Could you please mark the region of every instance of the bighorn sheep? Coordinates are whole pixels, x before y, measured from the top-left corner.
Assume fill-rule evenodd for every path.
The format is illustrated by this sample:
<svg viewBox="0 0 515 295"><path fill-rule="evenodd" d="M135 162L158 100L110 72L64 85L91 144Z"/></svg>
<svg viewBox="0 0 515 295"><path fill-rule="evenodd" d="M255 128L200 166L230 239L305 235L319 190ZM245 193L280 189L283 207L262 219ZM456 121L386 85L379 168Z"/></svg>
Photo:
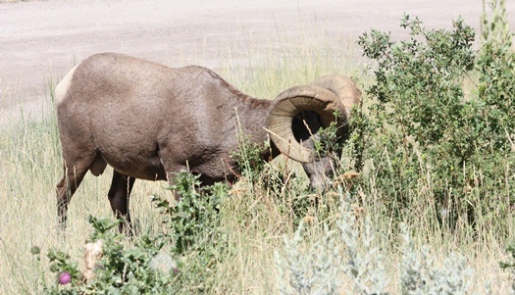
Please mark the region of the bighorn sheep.
<svg viewBox="0 0 515 295"><path fill-rule="evenodd" d="M105 53L89 57L69 72L55 88L55 99L57 106L57 116L64 161L64 176L57 185L57 204L60 226L66 228L67 210L71 197L80 184L88 170L96 176L101 175L108 164L115 168L108 196L113 211L117 218L125 218L129 224L128 200L135 179L173 181L174 173L188 169L199 176L202 184L207 185L220 181L234 181L239 167L230 154L238 148L238 133L242 133L256 143L263 143L271 137L271 149L262 157L268 160L282 153L292 159L302 163L313 187L324 187L334 167L334 159L315 157L311 135L334 120L345 130L351 107L359 101L361 93L350 79L340 76L329 76L323 77L308 85L293 87L283 92L273 101L253 98L240 92L211 70L197 65L174 69L151 62L119 54ZM304 119L298 119L302 112Z"/></svg>

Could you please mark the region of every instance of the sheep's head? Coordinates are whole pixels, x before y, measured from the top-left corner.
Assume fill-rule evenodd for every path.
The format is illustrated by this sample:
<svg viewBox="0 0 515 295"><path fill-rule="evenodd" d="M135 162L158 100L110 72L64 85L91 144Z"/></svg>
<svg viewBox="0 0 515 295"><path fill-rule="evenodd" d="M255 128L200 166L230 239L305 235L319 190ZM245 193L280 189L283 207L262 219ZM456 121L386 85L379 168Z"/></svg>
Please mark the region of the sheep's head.
<svg viewBox="0 0 515 295"><path fill-rule="evenodd" d="M334 150L330 154L320 153L317 144L321 140L320 128L329 127L334 121L336 129L336 136L334 140L340 143L346 139L351 108L360 101L361 93L355 84L347 77L335 75L321 77L308 85L293 87L283 92L275 99L267 120L267 130L273 142L280 152L290 158L301 163L309 178L311 186L319 190L324 190L330 183L331 176L339 162L339 158L342 148Z"/></svg>

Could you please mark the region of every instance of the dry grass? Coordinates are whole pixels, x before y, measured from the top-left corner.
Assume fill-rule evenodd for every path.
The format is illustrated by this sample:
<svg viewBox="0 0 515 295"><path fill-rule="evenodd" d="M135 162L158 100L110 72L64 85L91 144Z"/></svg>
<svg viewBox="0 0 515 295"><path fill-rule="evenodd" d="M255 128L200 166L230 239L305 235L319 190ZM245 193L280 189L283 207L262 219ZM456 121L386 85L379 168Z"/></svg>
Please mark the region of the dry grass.
<svg viewBox="0 0 515 295"><path fill-rule="evenodd" d="M49 98L46 121L35 123L22 120L10 126L0 126L0 294L39 294L42 278L49 279L48 260L37 261L30 253L31 246L41 247L43 253L54 247L70 252L73 257L80 261L84 242L91 229L87 221L89 215L108 217L112 216L106 195L111 179L109 169L103 176L96 178L88 174L73 199L70 206L67 239L63 240L56 233L55 185L60 178L62 171L59 146L53 108ZM286 209L290 207L291 196L271 197L266 190L249 191L245 183L240 183L240 191L235 189L225 208L224 225L228 233L229 245L236 255L221 264L214 275L217 279L216 289L225 294L277 294L278 273L275 267L274 251L283 251L283 235L294 232L291 215ZM320 75L336 72L349 75L356 75L365 83L367 78L360 75L360 65L344 53L317 45L303 48L298 51L283 51L279 59L273 49L249 48L248 66L233 64L230 54L220 67L220 74L243 91L258 97L272 98L287 87L307 82ZM489 282L497 294L507 294L509 288L506 274L499 269L497 262L505 258L503 241L515 238L514 220L507 220L507 235L504 239L492 234L487 225L481 228L478 239L473 239L464 228L454 235L439 231L435 225L435 213L427 207L431 201L420 191L418 206L412 209L419 218L406 219L406 223L413 233L413 239L416 245L429 244L438 262L451 251L465 255L474 273L473 282L476 290L480 293L485 282ZM401 241L398 231L391 226L391 220L383 214L380 195L363 195L364 207L362 212L370 216L376 238L373 243L384 254L392 294L399 294L398 284L400 253ZM163 187L166 183L137 181L131 199L131 210L137 227L142 231L158 232L160 228L160 216L152 205L149 197L155 193L165 197L168 193ZM324 233L313 231L310 241L317 241ZM294 165L288 162L288 170Z"/></svg>

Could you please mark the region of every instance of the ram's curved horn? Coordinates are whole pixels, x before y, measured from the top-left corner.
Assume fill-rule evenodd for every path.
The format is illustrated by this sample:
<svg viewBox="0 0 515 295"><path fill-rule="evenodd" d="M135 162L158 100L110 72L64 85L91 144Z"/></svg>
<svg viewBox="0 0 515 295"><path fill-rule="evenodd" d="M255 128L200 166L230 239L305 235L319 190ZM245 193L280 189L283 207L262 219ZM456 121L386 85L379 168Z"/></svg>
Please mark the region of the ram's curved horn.
<svg viewBox="0 0 515 295"><path fill-rule="evenodd" d="M292 159L304 163L314 161L314 151L302 146L295 138L293 134L292 125L293 118L303 111L313 111L319 114L321 118L323 126L329 126L331 122L338 121L338 126L346 125L350 116L350 111L353 105L360 101L361 93L353 82L347 77L336 75L320 77L309 85L293 87L283 92L275 99L267 120L267 130L272 140L280 152ZM337 111L338 116L334 117Z"/></svg>
<svg viewBox="0 0 515 295"><path fill-rule="evenodd" d="M352 107L358 104L361 99L361 92L353 81L349 78L344 76L338 75L327 75L329 76L324 76L317 79L310 84L316 85L324 88L332 92L337 95L338 99L343 105L345 109L345 114L347 121L350 117L350 114Z"/></svg>
<svg viewBox="0 0 515 295"><path fill-rule="evenodd" d="M314 158L314 151L304 147L295 139L292 128L292 121L297 115L303 111L314 111L320 115L324 126L328 126L331 122L335 120L334 115L335 111L344 112L343 106L338 100L335 94L324 88L314 85L307 85L305 86L299 86L291 88L281 93L275 100L269 114L267 121L267 131L269 132L271 139L279 150L285 155L294 160L301 162L312 162Z"/></svg>

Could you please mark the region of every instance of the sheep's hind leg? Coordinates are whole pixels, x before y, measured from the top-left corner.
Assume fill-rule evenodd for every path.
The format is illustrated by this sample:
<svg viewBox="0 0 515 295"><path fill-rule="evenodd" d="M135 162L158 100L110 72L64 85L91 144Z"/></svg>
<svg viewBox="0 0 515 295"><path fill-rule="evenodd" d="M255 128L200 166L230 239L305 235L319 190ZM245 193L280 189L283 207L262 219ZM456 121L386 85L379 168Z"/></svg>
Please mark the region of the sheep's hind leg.
<svg viewBox="0 0 515 295"><path fill-rule="evenodd" d="M56 193L57 197L57 209L59 224L59 228L63 233L66 228L68 207L72 196L75 192L83 179L89 168L89 165L77 165L69 167L64 166L64 174L62 178L57 185Z"/></svg>
<svg viewBox="0 0 515 295"><path fill-rule="evenodd" d="M117 219L121 219L122 220L119 226L119 231L128 234L132 234L131 221L129 210L129 202L130 194L132 190L135 180L135 178L131 177L121 174L115 170L113 173L113 176L111 186L108 195L111 207Z"/></svg>

